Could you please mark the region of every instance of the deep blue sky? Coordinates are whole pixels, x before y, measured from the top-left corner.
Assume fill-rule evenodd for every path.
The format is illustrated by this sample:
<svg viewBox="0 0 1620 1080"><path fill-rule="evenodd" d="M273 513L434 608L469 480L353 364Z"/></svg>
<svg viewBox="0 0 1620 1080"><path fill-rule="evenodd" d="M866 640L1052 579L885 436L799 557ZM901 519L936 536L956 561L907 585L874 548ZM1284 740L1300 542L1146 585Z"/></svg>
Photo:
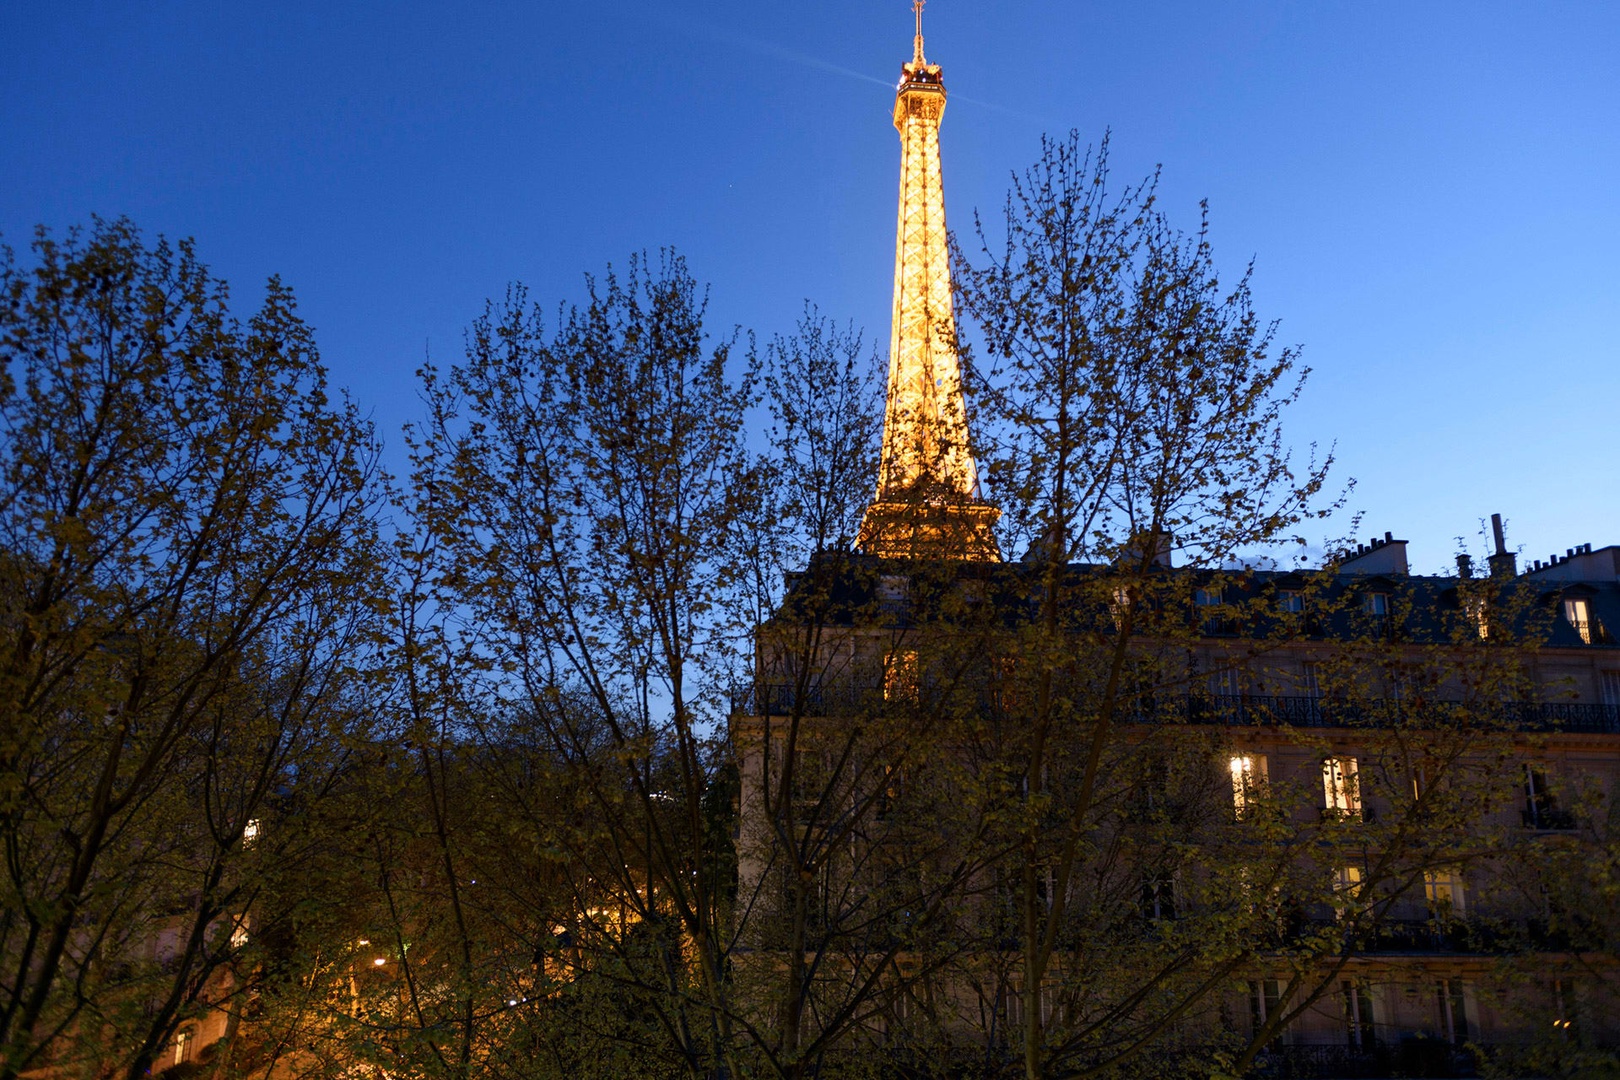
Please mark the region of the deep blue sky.
<svg viewBox="0 0 1620 1080"><path fill-rule="evenodd" d="M190 236L247 307L271 272L293 284L335 377L370 409L396 449L399 425L416 413L411 373L427 352L450 362L482 301L520 279L547 303L581 296L581 275L640 248L675 244L712 288L713 321L785 332L806 297L886 345L897 168L891 85L911 45L906 0L459 4L188 0L22 4L0 7L0 233L19 246L37 222L61 228L96 214L129 214L148 231ZM997 208L1011 172L1034 159L1042 132L1113 133L1116 176L1131 179L1162 163L1165 203L1190 226L1200 197L1211 200L1217 256L1232 269L1257 258L1257 300L1316 371L1290 426L1295 442L1334 442L1366 534L1408 537L1415 569L1438 571L1493 510L1510 518L1510 543L1539 558L1581 542L1620 542L1620 483L1615 466L1620 377L1620 5L1609 3L1076 3L1071 0L932 0L927 45L953 93L943 135L948 213L960 230L975 207Z"/></svg>

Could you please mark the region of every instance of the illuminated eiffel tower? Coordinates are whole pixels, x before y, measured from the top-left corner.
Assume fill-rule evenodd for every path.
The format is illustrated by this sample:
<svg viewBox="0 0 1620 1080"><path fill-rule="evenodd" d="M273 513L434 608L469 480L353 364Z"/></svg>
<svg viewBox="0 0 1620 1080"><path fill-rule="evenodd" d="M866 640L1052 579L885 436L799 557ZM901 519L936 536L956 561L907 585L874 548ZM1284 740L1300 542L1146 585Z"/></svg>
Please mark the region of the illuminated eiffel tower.
<svg viewBox="0 0 1620 1080"><path fill-rule="evenodd" d="M992 528L1000 512L981 500L969 440L955 339L938 131L947 98L939 66L926 62L920 18L925 0L914 0L916 27L913 59L904 65L893 114L902 149L891 346L880 476L876 495L866 512L857 542L862 551L884 557L999 561Z"/></svg>

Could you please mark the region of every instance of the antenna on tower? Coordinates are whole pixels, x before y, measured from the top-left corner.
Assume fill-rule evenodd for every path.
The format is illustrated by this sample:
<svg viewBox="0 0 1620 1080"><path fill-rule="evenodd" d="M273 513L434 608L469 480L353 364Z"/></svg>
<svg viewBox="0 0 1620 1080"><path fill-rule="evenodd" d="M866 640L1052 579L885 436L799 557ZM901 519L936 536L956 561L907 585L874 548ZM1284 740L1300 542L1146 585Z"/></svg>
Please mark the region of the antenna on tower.
<svg viewBox="0 0 1620 1080"><path fill-rule="evenodd" d="M922 15L926 0L914 0L913 7L915 13L916 27L914 42L914 64L921 66L926 64L924 53L922 27L921 23Z"/></svg>

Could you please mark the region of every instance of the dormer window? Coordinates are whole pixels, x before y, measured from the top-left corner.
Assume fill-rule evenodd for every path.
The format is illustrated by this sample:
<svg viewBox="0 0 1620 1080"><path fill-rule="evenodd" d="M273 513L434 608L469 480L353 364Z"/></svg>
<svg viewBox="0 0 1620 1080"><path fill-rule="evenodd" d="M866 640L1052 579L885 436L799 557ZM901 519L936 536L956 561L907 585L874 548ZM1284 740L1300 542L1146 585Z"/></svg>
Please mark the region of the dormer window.
<svg viewBox="0 0 1620 1080"><path fill-rule="evenodd" d="M1593 641L1592 617L1590 601L1583 597L1565 599L1563 603L1565 620L1573 627L1583 643L1590 645Z"/></svg>
<svg viewBox="0 0 1620 1080"><path fill-rule="evenodd" d="M1389 614L1389 594L1382 592L1371 592L1364 595L1363 606L1366 613L1377 618L1387 618Z"/></svg>
<svg viewBox="0 0 1620 1080"><path fill-rule="evenodd" d="M1194 604L1200 610L1201 632L1207 635L1227 635L1235 632L1236 627L1233 621L1216 613L1224 603L1223 591L1219 586L1194 589Z"/></svg>
<svg viewBox="0 0 1620 1080"><path fill-rule="evenodd" d="M1301 614L1304 610L1304 598L1303 593L1297 590L1282 590L1279 594L1279 607L1282 612L1290 614Z"/></svg>

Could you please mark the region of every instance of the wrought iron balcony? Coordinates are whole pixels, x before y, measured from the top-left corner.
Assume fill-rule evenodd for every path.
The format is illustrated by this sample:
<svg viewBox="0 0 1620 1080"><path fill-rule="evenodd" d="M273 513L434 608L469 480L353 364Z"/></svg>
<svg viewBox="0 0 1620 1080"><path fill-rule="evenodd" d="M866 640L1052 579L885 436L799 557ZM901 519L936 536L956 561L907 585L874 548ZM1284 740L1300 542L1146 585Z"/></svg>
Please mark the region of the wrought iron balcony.
<svg viewBox="0 0 1620 1080"><path fill-rule="evenodd" d="M1502 702L1486 706L1439 700L1372 699L1352 701L1318 697L1243 694L1160 697L1135 705L1130 719L1141 724L1170 721L1237 726L1283 725L1314 728L1374 727L1405 721L1429 720L1436 723L1483 723L1513 730L1591 734L1620 734L1620 706L1569 702ZM886 705L881 683L859 680L840 680L807 686L801 693L793 683L773 682L738 686L730 694L734 715L858 715L882 710ZM978 708L988 713L1007 712L1001 698L991 690L957 690L951 699L959 706L962 695L976 696Z"/></svg>
<svg viewBox="0 0 1620 1080"><path fill-rule="evenodd" d="M1471 1053L1434 1038L1410 1037L1391 1045L1381 1044L1363 1047L1340 1045L1299 1045L1272 1047L1259 1059L1260 1075L1272 1080L1346 1080L1400 1076L1466 1078L1478 1076L1476 1060Z"/></svg>

